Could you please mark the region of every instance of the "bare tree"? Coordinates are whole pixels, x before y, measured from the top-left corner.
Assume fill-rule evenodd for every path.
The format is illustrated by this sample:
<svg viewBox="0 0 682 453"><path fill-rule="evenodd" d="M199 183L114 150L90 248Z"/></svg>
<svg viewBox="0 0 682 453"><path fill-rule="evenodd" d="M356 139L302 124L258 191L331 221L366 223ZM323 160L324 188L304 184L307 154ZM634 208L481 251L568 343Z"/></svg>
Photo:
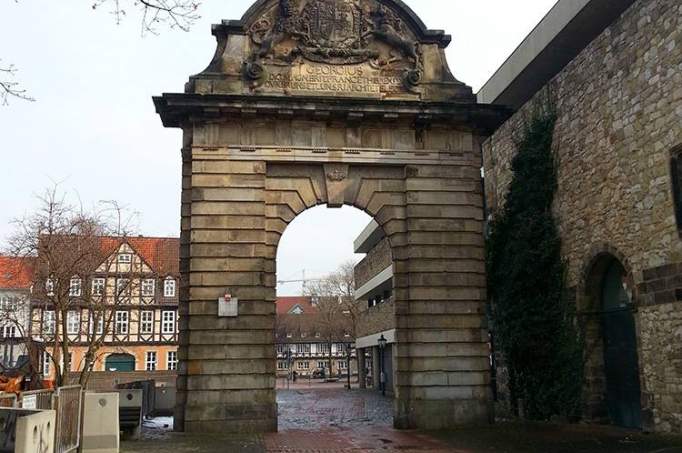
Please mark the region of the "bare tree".
<svg viewBox="0 0 682 453"><path fill-rule="evenodd" d="M160 27L165 26L171 29L179 29L187 32L200 18L198 11L201 3L193 0L93 0L92 10L108 8L118 25L127 17L136 14L140 17L141 35L148 33L158 34ZM36 101L15 79L17 68L12 64L3 64L0 59L0 105L8 105L10 97L27 101Z"/></svg>
<svg viewBox="0 0 682 453"><path fill-rule="evenodd" d="M98 352L107 337L111 333L116 303L124 299L134 290L135 280L130 278L117 277L113 286L105 283L104 287L88 284L89 278L95 270L103 266L109 270L112 251L103 245L103 237L110 236L123 239L127 236L132 217L127 217L116 203L107 202L102 209L86 210L81 206L70 204L55 184L40 197L37 210L25 218L15 221L16 231L11 237L9 243L10 253L16 257L33 257L33 292L37 310L31 314L31 332L26 336L33 341L42 342L55 370L55 380L58 386L64 384L71 365L71 350L73 345L86 346L86 352L83 360L79 365L80 383L85 386L98 357ZM89 316L85 321L80 317L84 315Z"/></svg>
<svg viewBox="0 0 682 453"><path fill-rule="evenodd" d="M315 316L315 325L317 331L327 344L328 360L330 373L333 373L332 364L332 346L334 342L345 341L348 335L356 338L356 325L358 313L354 298L355 283L354 278L354 262L348 262L343 264L335 271L323 278L306 284L305 289L305 295L311 297L317 309Z"/></svg>

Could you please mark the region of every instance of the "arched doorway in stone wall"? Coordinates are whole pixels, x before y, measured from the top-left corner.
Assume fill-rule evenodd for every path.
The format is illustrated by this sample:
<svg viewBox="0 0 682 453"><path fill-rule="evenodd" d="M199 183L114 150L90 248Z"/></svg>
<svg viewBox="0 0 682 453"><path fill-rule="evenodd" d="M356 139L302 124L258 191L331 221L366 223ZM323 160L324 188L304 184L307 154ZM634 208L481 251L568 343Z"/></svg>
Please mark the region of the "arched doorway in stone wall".
<svg viewBox="0 0 682 453"><path fill-rule="evenodd" d="M324 429L330 426L345 428L393 425L394 366L393 351L395 326L391 249L388 240L370 215L349 205L336 210L321 205L303 211L289 224L277 245L277 292L275 340L276 344L278 424L279 431ZM380 351L377 342L383 333L386 343Z"/></svg>
<svg viewBox="0 0 682 453"><path fill-rule="evenodd" d="M630 428L642 428L642 406L637 334L635 318L634 292L631 277L620 260L610 253L601 253L594 258L588 273L586 289L589 306L585 332L587 358L586 377L588 402L592 407L587 409L594 418L601 418L619 426Z"/></svg>
<svg viewBox="0 0 682 453"><path fill-rule="evenodd" d="M305 209L321 204L355 206L371 215L389 238L394 258L395 338L395 425L400 428L447 428L463 423L487 421L490 415L489 367L485 314L485 286L480 142L508 113L505 109L477 104L471 89L453 77L443 53L451 38L441 31L428 30L420 19L400 0L306 0L297 2L258 0L239 21L224 21L212 29L218 43L214 59L203 72L191 78L183 94L165 94L154 101L165 126L183 129L183 157L179 372L176 429L199 432L275 431L276 427L274 336L275 266L277 243L288 224ZM219 298L229 292L238 310L219 311ZM316 18L327 17L324 27Z"/></svg>

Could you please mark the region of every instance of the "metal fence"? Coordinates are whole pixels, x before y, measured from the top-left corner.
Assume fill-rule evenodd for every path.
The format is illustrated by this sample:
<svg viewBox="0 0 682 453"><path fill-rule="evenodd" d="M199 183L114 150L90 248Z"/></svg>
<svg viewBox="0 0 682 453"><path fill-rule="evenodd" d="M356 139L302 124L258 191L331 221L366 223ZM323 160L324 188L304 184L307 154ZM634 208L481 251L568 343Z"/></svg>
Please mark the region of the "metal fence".
<svg viewBox="0 0 682 453"><path fill-rule="evenodd" d="M81 410L82 402L82 390L81 386L58 387L53 400L53 407L56 411L57 425L56 430L55 453L67 453L77 451L79 447L80 439Z"/></svg>
<svg viewBox="0 0 682 453"><path fill-rule="evenodd" d="M17 407L17 398L16 394L12 393L10 393L0 392L0 407L5 408L13 408Z"/></svg>
<svg viewBox="0 0 682 453"><path fill-rule="evenodd" d="M22 392L20 396L20 407L24 409L43 410L48 410L52 409L54 390L37 390L33 391Z"/></svg>

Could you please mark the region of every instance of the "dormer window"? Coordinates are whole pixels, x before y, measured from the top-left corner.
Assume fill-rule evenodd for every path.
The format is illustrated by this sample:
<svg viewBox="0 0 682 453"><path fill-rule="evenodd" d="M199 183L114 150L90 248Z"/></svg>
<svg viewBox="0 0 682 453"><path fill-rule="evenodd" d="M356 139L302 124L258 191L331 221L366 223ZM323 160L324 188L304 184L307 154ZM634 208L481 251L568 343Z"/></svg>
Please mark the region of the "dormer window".
<svg viewBox="0 0 682 453"><path fill-rule="evenodd" d="M130 264L132 261L132 255L128 253L123 253L119 254L117 259L119 264Z"/></svg>
<svg viewBox="0 0 682 453"><path fill-rule="evenodd" d="M296 315L300 315L304 313L304 311L301 306L297 305L292 309L290 313Z"/></svg>
<svg viewBox="0 0 682 453"><path fill-rule="evenodd" d="M176 282L173 278L169 277L165 279L164 284L164 297L175 297L176 291Z"/></svg>
<svg viewBox="0 0 682 453"><path fill-rule="evenodd" d="M80 277L75 276L71 278L69 288L69 296L74 297L80 297L82 294L82 281Z"/></svg>

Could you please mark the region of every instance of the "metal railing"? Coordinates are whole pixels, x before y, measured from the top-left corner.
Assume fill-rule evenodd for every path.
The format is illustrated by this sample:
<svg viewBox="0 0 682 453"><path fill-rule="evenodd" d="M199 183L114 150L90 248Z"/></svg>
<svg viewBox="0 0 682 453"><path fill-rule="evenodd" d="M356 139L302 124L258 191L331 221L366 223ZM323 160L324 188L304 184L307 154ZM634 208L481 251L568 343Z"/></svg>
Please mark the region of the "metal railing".
<svg viewBox="0 0 682 453"><path fill-rule="evenodd" d="M80 441L81 408L82 404L82 390L81 386L68 386L58 388L53 400L53 408L56 410L57 424L55 432L55 453L67 453L77 451L79 447Z"/></svg>
<svg viewBox="0 0 682 453"><path fill-rule="evenodd" d="M20 407L24 409L43 410L49 410L53 408L53 400L54 390L49 389L45 390L28 391L20 393Z"/></svg>
<svg viewBox="0 0 682 453"><path fill-rule="evenodd" d="M13 408L17 407L17 394L13 393L0 392L0 407L3 408Z"/></svg>

